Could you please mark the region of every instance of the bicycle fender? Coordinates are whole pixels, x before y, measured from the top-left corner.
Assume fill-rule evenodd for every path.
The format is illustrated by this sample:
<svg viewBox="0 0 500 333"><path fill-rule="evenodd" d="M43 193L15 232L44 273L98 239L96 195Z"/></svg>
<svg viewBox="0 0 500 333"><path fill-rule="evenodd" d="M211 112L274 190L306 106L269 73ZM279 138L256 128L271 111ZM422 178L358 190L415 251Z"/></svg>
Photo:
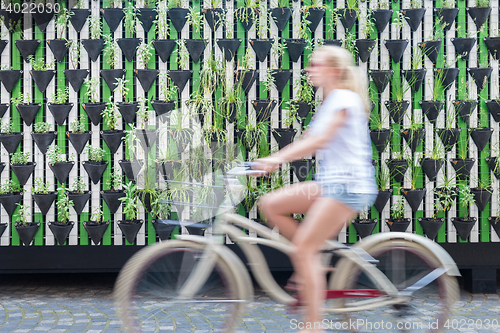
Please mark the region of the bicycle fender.
<svg viewBox="0 0 500 333"><path fill-rule="evenodd" d="M449 254L449 253L436 243L425 237L416 234L404 232L385 232L367 236L352 246L355 247L360 247L364 249L368 249L374 245L383 241L402 239L420 244L430 250L447 270L447 274L451 276L461 276L461 275L453 259Z"/></svg>

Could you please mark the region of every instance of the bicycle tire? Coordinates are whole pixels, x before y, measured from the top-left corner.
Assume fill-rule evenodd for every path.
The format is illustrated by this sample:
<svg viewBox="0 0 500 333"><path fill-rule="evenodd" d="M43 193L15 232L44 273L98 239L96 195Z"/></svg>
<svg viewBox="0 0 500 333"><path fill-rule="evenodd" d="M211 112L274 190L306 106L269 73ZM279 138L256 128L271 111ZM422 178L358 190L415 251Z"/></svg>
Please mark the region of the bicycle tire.
<svg viewBox="0 0 500 333"><path fill-rule="evenodd" d="M237 262L230 256L217 253L214 268L196 295L188 300L182 299L176 299L176 294L196 265L197 261L203 253L206 245L183 240L173 240L149 246L135 254L125 265L118 276L114 292L115 304L126 332L139 332L143 330L159 332L166 329L183 330L190 330L201 329L214 332L232 332L245 305L244 301L251 298L245 290L241 275L234 269L241 269Z"/></svg>
<svg viewBox="0 0 500 333"><path fill-rule="evenodd" d="M417 330L429 332L437 332L441 331L450 314L452 305L458 298L459 290L456 278L445 273L423 288L414 293L407 305L386 305L373 310L368 310L344 313L344 322L350 331L356 332L360 330L369 328L374 329L374 325L378 326L382 332L396 328L406 332ZM394 284L398 290L402 290L411 285L430 272L437 268L443 267L438 258L427 248L414 242L400 239L395 239L379 243L369 248L364 248L370 255L379 261L376 265ZM342 258L337 265L336 274L330 281L328 289L379 289L374 282L370 280L360 267L347 258ZM336 307L344 308L355 302L367 300L367 298L342 298L328 301ZM383 324L387 316L388 320Z"/></svg>

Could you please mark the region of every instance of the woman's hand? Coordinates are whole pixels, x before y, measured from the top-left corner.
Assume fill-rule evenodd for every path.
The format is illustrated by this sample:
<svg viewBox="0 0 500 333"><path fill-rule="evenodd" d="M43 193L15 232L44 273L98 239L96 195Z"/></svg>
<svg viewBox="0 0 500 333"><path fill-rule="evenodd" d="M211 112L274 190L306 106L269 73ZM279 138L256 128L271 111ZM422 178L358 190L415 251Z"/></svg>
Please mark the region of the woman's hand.
<svg viewBox="0 0 500 333"><path fill-rule="evenodd" d="M284 161L280 158L272 156L268 156L268 157L258 159L252 162L254 163L253 169L266 171L266 173L270 173L273 172L278 169L280 165L284 163ZM257 174L254 176L261 176L265 174L263 174Z"/></svg>

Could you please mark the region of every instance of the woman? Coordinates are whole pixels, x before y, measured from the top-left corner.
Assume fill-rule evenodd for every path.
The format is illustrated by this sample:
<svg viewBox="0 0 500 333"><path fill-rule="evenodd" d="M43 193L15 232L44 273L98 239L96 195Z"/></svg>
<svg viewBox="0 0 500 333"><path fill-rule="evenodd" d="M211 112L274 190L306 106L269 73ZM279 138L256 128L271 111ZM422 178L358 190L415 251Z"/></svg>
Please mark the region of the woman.
<svg viewBox="0 0 500 333"><path fill-rule="evenodd" d="M321 307L325 297L326 283L325 275L322 271L319 254L319 247L328 239L336 237L346 222L350 221L365 207L375 201L377 190L372 162L372 152L368 132L368 122L369 102L366 90L366 77L359 68L355 67L351 54L341 47L323 46L313 53L309 67L306 69L314 86L322 88L324 98L311 124L301 139L270 156L256 160L256 169L274 172L281 164L304 158L316 154L316 181L309 181L291 185L264 195L259 201L259 208L265 219L279 228L280 232L297 246L297 252L291 259L302 285L299 290L301 299L308 307L304 324L308 328L300 332L321 332ZM291 213L306 214L305 218L300 225L291 217Z"/></svg>

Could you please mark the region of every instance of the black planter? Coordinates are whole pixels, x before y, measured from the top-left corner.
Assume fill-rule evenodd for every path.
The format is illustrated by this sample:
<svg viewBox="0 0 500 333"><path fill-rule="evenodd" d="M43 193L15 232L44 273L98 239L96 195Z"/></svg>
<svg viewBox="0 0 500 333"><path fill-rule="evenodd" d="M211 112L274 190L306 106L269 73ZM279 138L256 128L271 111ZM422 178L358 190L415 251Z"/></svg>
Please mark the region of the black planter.
<svg viewBox="0 0 500 333"><path fill-rule="evenodd" d="M402 71L403 75L410 86L413 93L419 90L422 85L425 78L426 73L426 69L417 69L415 70L404 70Z"/></svg>
<svg viewBox="0 0 500 333"><path fill-rule="evenodd" d="M308 116L312 109L312 105L306 102L300 102L290 101L289 103L297 108L297 120L298 120L302 123L303 123L307 116Z"/></svg>
<svg viewBox="0 0 500 333"><path fill-rule="evenodd" d="M97 162L91 161L84 161L82 163L85 170L94 184L98 184L102 176L108 165L108 161Z"/></svg>
<svg viewBox="0 0 500 333"><path fill-rule="evenodd" d="M0 162L0 175L3 170L4 170L5 166L5 162Z"/></svg>
<svg viewBox="0 0 500 333"><path fill-rule="evenodd" d="M392 194L393 189L389 189L387 190L379 190L375 201L374 206L377 210L377 211L382 212L384 209L386 205Z"/></svg>
<svg viewBox="0 0 500 333"><path fill-rule="evenodd" d="M444 222L444 218L433 219L429 218L419 218L419 222L422 227L425 234L429 239L434 240L436 237L439 230L443 224Z"/></svg>
<svg viewBox="0 0 500 333"><path fill-rule="evenodd" d="M180 162L172 161L166 161L161 163L160 168L161 173L164 178L169 180L173 180L174 172L174 170L178 169L182 166Z"/></svg>
<svg viewBox="0 0 500 333"><path fill-rule="evenodd" d="M275 84L278 91L279 92L281 93L291 77L293 71L289 70L271 70L271 74L275 80Z"/></svg>
<svg viewBox="0 0 500 333"><path fill-rule="evenodd" d="M419 103L421 107L423 112L426 116L430 123L434 124L435 125L439 114L443 108L444 106L444 102L440 101L419 101Z"/></svg>
<svg viewBox="0 0 500 333"><path fill-rule="evenodd" d="M117 211L121 204L121 201L118 199L125 196L125 194L123 190L117 191L111 191L107 190L105 191L101 191L101 195L103 199L107 205L109 209L111 214L113 214Z"/></svg>
<svg viewBox="0 0 500 333"><path fill-rule="evenodd" d="M256 39L250 39L250 44L254 51L255 51L256 57L260 62L264 62L266 59L268 55L274 41L274 39L268 39L264 40Z"/></svg>
<svg viewBox="0 0 500 333"><path fill-rule="evenodd" d="M25 14L21 11L16 12L14 11L8 11L5 9L0 9L0 15L3 16L3 21L5 25L10 32L12 32L19 22L19 19Z"/></svg>
<svg viewBox="0 0 500 333"><path fill-rule="evenodd" d="M5 103L1 104L0 105L0 118L2 118L4 116L10 105L11 104Z"/></svg>
<svg viewBox="0 0 500 333"><path fill-rule="evenodd" d="M451 38L451 40L455 48L455 50L456 54L464 60L469 58L470 50L471 52L472 48L476 42L476 38Z"/></svg>
<svg viewBox="0 0 500 333"><path fill-rule="evenodd" d="M486 206L491 198L493 190L493 188L489 187L491 188L471 188L471 192L474 196L475 201L476 205L477 206L479 211L484 211L486 207Z"/></svg>
<svg viewBox="0 0 500 333"><path fill-rule="evenodd" d="M404 174L405 174L408 167L408 161L406 160L399 160L394 159L386 161L388 167L390 171L391 176L393 177L396 182L402 182L404 178Z"/></svg>
<svg viewBox="0 0 500 333"><path fill-rule="evenodd" d="M416 31L420 25L426 10L425 8L418 8L416 9L403 9L401 12L404 14L405 18L409 25L412 32Z"/></svg>
<svg viewBox="0 0 500 333"><path fill-rule="evenodd" d="M437 17L441 19L442 25L442 29L446 32L450 29L456 18L458 14L459 10L459 8L434 8L434 12L436 13Z"/></svg>
<svg viewBox="0 0 500 333"><path fill-rule="evenodd" d="M97 60L102 51L104 47L104 43L105 43L104 39L82 39L81 42L83 46L87 52L92 62L98 61Z"/></svg>
<svg viewBox="0 0 500 333"><path fill-rule="evenodd" d="M412 209L412 211L417 211L418 208L422 202L424 197L426 193L426 188L422 188L424 189L401 189L401 193L405 198L409 204Z"/></svg>
<svg viewBox="0 0 500 333"><path fill-rule="evenodd" d="M19 104L18 103L17 108L23 120L27 126L30 126L33 122L40 108L41 104L39 103L31 103L29 104Z"/></svg>
<svg viewBox="0 0 500 333"><path fill-rule="evenodd" d="M145 92L149 91L152 85L158 76L159 70L153 69L135 69L134 72L141 86Z"/></svg>
<svg viewBox="0 0 500 333"><path fill-rule="evenodd" d="M460 135L461 129L459 128L453 128L451 129L438 129L437 132L439 137L440 137L443 144L446 152L450 152L453 148L457 141Z"/></svg>
<svg viewBox="0 0 500 333"><path fill-rule="evenodd" d="M277 142L279 147L279 149L281 149L293 142L293 140L297 132L297 130L296 129L284 128L273 128L273 129L272 133L274 138Z"/></svg>
<svg viewBox="0 0 500 333"><path fill-rule="evenodd" d="M90 119L93 125L98 126L101 121L102 117L101 113L105 109L107 104L99 102L100 103L83 103L82 106L85 112L86 112Z"/></svg>
<svg viewBox="0 0 500 333"><path fill-rule="evenodd" d="M3 206L7 213L8 213L9 217L13 217L12 216L17 207L17 203L18 203L23 199L23 195L19 193L11 193L7 194L1 194L0 197L0 202Z"/></svg>
<svg viewBox="0 0 500 333"><path fill-rule="evenodd" d="M132 221L119 221L118 225L124 235L126 240L130 243L133 244L138 233L144 221L140 220L134 220Z"/></svg>
<svg viewBox="0 0 500 333"><path fill-rule="evenodd" d="M36 40L15 40L15 44L19 51L25 62L28 63L28 58L29 54L34 56L37 49L40 44L40 40L38 39L34 39Z"/></svg>
<svg viewBox="0 0 500 333"><path fill-rule="evenodd" d="M376 41L375 39L357 39L355 43L357 48L359 57L362 62L367 62L373 49L374 49Z"/></svg>
<svg viewBox="0 0 500 333"><path fill-rule="evenodd" d="M406 111L409 105L409 101L404 100L402 101L387 101L384 103L387 108L392 119L394 123L400 124L402 121L404 117Z"/></svg>
<svg viewBox="0 0 500 333"><path fill-rule="evenodd" d="M379 130L375 129L370 131L370 135L371 139L379 153L383 152L392 138L392 129L383 129Z"/></svg>
<svg viewBox="0 0 500 333"><path fill-rule="evenodd" d="M217 30L220 25L222 16L223 16L224 10L221 8L206 8L208 9L203 9L203 12L206 20L209 26L213 31Z"/></svg>
<svg viewBox="0 0 500 333"><path fill-rule="evenodd" d="M457 178L460 180L467 180L470 175L470 171L475 162L475 159L451 159L450 162L456 173Z"/></svg>
<svg viewBox="0 0 500 333"><path fill-rule="evenodd" d="M254 83L258 77L259 72L257 71L259 70L255 70L249 69L251 70L244 70L246 71L238 70L236 73L236 77L235 79L239 82L241 87L246 95L248 94Z"/></svg>
<svg viewBox="0 0 500 333"><path fill-rule="evenodd" d="M130 180L134 181L136 180L136 176L139 172L141 167L138 161L135 160L131 161L126 161L120 160L119 163L126 177Z"/></svg>
<svg viewBox="0 0 500 333"><path fill-rule="evenodd" d="M321 8L308 8L307 10L309 14L306 19L312 23L309 24L309 28L313 34L315 32L319 24L323 18L325 14L325 9Z"/></svg>
<svg viewBox="0 0 500 333"><path fill-rule="evenodd" d="M284 39L284 43L288 51L289 57L292 62L297 62L303 53L304 50L307 44L305 40L303 39Z"/></svg>
<svg viewBox="0 0 500 333"><path fill-rule="evenodd" d="M47 43L53 54L55 59L58 61L56 62L62 62L67 54L68 52L68 47L66 43L66 40L62 39L56 39L52 40L47 40Z"/></svg>
<svg viewBox="0 0 500 333"><path fill-rule="evenodd" d="M11 94L21 76L22 72L21 70L0 70L0 80L9 94Z"/></svg>
<svg viewBox="0 0 500 333"><path fill-rule="evenodd" d="M402 40L385 40L385 45L389 52L389 54L392 59L395 63L399 63L401 61L402 57L403 54L408 45L408 41L409 40L406 39Z"/></svg>
<svg viewBox="0 0 500 333"><path fill-rule="evenodd" d="M467 70L474 80L476 84L477 87L481 90L483 89L487 81L491 74L493 69L490 67L486 67L488 68L468 68Z"/></svg>
<svg viewBox="0 0 500 333"><path fill-rule="evenodd" d="M177 86L179 90L179 95L184 89L184 88L189 80L191 78L192 74L190 70L168 70L169 77L170 77L173 83Z"/></svg>
<svg viewBox="0 0 500 333"><path fill-rule="evenodd" d="M487 100L486 103L486 105L489 111L493 118L496 122L500 122L500 100Z"/></svg>
<svg viewBox="0 0 500 333"><path fill-rule="evenodd" d="M147 130L140 129L136 130L136 132L137 137L138 137L145 152L149 151L153 145L157 138L157 134L155 130Z"/></svg>
<svg viewBox="0 0 500 333"><path fill-rule="evenodd" d="M460 68L438 68L440 69L435 69L435 73L439 73L440 71L444 71L444 75L443 86L444 87L446 91L456 79L459 73Z"/></svg>
<svg viewBox="0 0 500 333"><path fill-rule="evenodd" d="M271 15L273 18L277 26L279 31L283 31L285 28L291 17L291 12L290 8L286 7L278 7L276 8L272 8L271 11Z"/></svg>
<svg viewBox="0 0 500 333"><path fill-rule="evenodd" d="M109 224L110 223L106 221L99 224L97 224L90 222L84 222L83 224L86 230L94 244L97 245L101 242L104 234L108 228Z"/></svg>
<svg viewBox="0 0 500 333"><path fill-rule="evenodd" d="M111 33L114 33L115 31L118 27L124 16L124 12L122 8L105 8L100 10L101 14L104 18L109 27Z"/></svg>
<svg viewBox="0 0 500 333"><path fill-rule="evenodd" d="M186 39L185 42L186 47L189 53L191 59L194 63L198 62L205 49L205 40L203 39Z"/></svg>
<svg viewBox="0 0 500 333"><path fill-rule="evenodd" d="M113 91L116 87L116 79L121 78L126 74L126 70L124 69L101 69L100 73L103 78L111 91Z"/></svg>
<svg viewBox="0 0 500 333"><path fill-rule="evenodd" d="M18 234L22 244L25 246L29 246L32 243L35 236L39 228L40 224L41 223L30 223L30 224L26 226L22 226L21 224L17 223L16 222L15 227L15 228Z"/></svg>
<svg viewBox="0 0 500 333"><path fill-rule="evenodd" d="M142 190L139 190L137 194L140 201L144 208L146 213L150 213L152 211L151 204L151 193L147 192L143 192Z"/></svg>
<svg viewBox="0 0 500 333"><path fill-rule="evenodd" d="M436 178L438 173L444 164L444 160L442 159L437 159L425 158L421 160L421 162L422 170L429 179L431 181L436 181Z"/></svg>
<svg viewBox="0 0 500 333"><path fill-rule="evenodd" d="M175 39L168 39L160 40L154 39L152 42L158 55L159 55L162 62L167 62L173 50L177 44Z"/></svg>
<svg viewBox="0 0 500 333"><path fill-rule="evenodd" d="M341 47L343 42L341 39L326 39L322 41L324 41L324 45L329 46L337 46Z"/></svg>
<svg viewBox="0 0 500 333"><path fill-rule="evenodd" d="M154 220L152 223L156 233L162 241L170 239L171 233L176 227L176 225L172 224L169 223L169 220ZM178 225L178 221L176 221L177 223Z"/></svg>
<svg viewBox="0 0 500 333"><path fill-rule="evenodd" d="M8 225L8 223L0 223L0 236L2 236L4 232Z"/></svg>
<svg viewBox="0 0 500 333"><path fill-rule="evenodd" d="M56 222L50 222L49 224L49 228L52 232L56 240L59 245L63 245L66 241L73 227L74 223L75 222L69 222L66 224L60 224Z"/></svg>
<svg viewBox="0 0 500 333"><path fill-rule="evenodd" d="M36 10L32 12L32 16L36 24L40 30L41 32L45 32L47 26L52 19L54 15L54 11L38 11Z"/></svg>
<svg viewBox="0 0 500 333"><path fill-rule="evenodd" d="M121 144L122 140L125 136L125 135L124 131L120 130L113 130L111 131L107 130L105 131L101 131L101 135L103 139L107 145L109 149L111 154L115 154Z"/></svg>
<svg viewBox="0 0 500 333"><path fill-rule="evenodd" d="M305 180L309 175L311 168L312 170L313 164L313 160L311 159L306 159L304 160L298 160L291 162L291 168L296 176L301 182Z"/></svg>
<svg viewBox="0 0 500 333"><path fill-rule="evenodd" d="M472 8L466 8L467 11L473 20L476 26L478 31L479 31L488 18L491 12L491 8L489 7L474 7Z"/></svg>
<svg viewBox="0 0 500 333"><path fill-rule="evenodd" d="M394 71L392 70L370 70L370 75L379 93L382 93L385 89L392 78Z"/></svg>
<svg viewBox="0 0 500 333"><path fill-rule="evenodd" d="M90 191L86 191L83 193L79 193L71 192L72 191L68 192L69 200L73 201L74 205L73 207L75 211L78 215L82 213L84 208L91 196L91 192Z"/></svg>
<svg viewBox="0 0 500 333"><path fill-rule="evenodd" d="M49 164L49 166L57 180L62 184L62 183L66 182L70 172L74 165L74 161L69 161L71 162L62 162L53 164Z"/></svg>
<svg viewBox="0 0 500 333"><path fill-rule="evenodd" d="M226 61L231 61L234 57L241 43L241 39L217 39L217 44L224 54L224 57Z"/></svg>
<svg viewBox="0 0 500 333"><path fill-rule="evenodd" d="M417 129L405 129L401 131L401 135L406 141L410 147L413 153L414 152L415 152L417 148L422 142L423 138L425 134L425 129L421 128Z"/></svg>
<svg viewBox="0 0 500 333"><path fill-rule="evenodd" d="M377 223L377 219L364 220L356 219L352 221L352 223L356 231L360 238L363 238L369 236L373 231Z"/></svg>
<svg viewBox="0 0 500 333"><path fill-rule="evenodd" d="M488 217L489 222L491 226L492 226L495 231L498 237L499 236L500 238L500 217L496 217L492 216L494 217Z"/></svg>
<svg viewBox="0 0 500 333"><path fill-rule="evenodd" d="M89 9L71 9L70 21L74 28L78 33L80 33L87 19L90 14L91 13Z"/></svg>
<svg viewBox="0 0 500 333"><path fill-rule="evenodd" d="M499 58L500 52L500 37L485 37L484 40L485 44L487 47L490 53L493 57L497 61L500 57Z"/></svg>
<svg viewBox="0 0 500 333"><path fill-rule="evenodd" d="M494 176L498 179L500 179L500 167L497 167L497 161L498 157L486 157L486 161L488 165L490 170L493 172Z"/></svg>
<svg viewBox="0 0 500 333"><path fill-rule="evenodd" d="M54 76L56 72L57 71L51 70L30 70L30 73L37 86L40 91L40 92L44 93L48 85Z"/></svg>
<svg viewBox="0 0 500 333"><path fill-rule="evenodd" d="M235 15L242 24L245 32L247 32L250 30L254 23L254 19L256 19L259 14L258 9L254 8L248 8L240 7L235 11Z"/></svg>
<svg viewBox="0 0 500 333"><path fill-rule="evenodd" d="M435 41L427 41L420 44L419 43L419 47L423 50L422 51L435 66L437 60L438 54L440 50L442 42L440 38L439 40Z"/></svg>
<svg viewBox="0 0 500 333"><path fill-rule="evenodd" d="M483 151L484 148L489 141L493 132L493 128L477 128L475 129L471 129L471 136L473 140L477 147L478 151Z"/></svg>
<svg viewBox="0 0 500 333"><path fill-rule="evenodd" d="M131 123L135 123L136 116L138 109L138 102L118 102L117 105L118 105L118 109L123 119L127 124Z"/></svg>
<svg viewBox="0 0 500 333"><path fill-rule="evenodd" d="M23 133L13 133L11 134L0 134L0 142L2 143L9 154L13 154L16 150L23 138Z"/></svg>
<svg viewBox="0 0 500 333"><path fill-rule="evenodd" d="M453 102L454 104L455 110L458 115L467 123L469 122L470 116L477 104L476 100L465 101L467 100L458 100Z"/></svg>
<svg viewBox="0 0 500 333"><path fill-rule="evenodd" d="M141 39L139 38L117 38L116 41L125 56L127 60L127 61L131 62L135 58L136 50L140 43L141 43Z"/></svg>
<svg viewBox="0 0 500 333"><path fill-rule="evenodd" d="M52 132L42 133L36 133L32 132L31 134L40 151L44 154L46 153L48 146L52 143L56 136L55 132L53 130Z"/></svg>
<svg viewBox="0 0 500 333"><path fill-rule="evenodd" d="M392 10L382 9L377 9L372 12L372 17L375 25L379 33L384 31L392 17Z"/></svg>
<svg viewBox="0 0 500 333"><path fill-rule="evenodd" d="M386 222L391 232L406 232L407 229L410 223L410 219L408 218L404 218L396 220L392 219L386 219Z"/></svg>
<svg viewBox="0 0 500 333"><path fill-rule="evenodd" d="M73 106L73 103L69 103L59 104L48 103L48 105L47 105L55 120L57 125L62 126L63 126Z"/></svg>
<svg viewBox="0 0 500 333"><path fill-rule="evenodd" d="M462 239L462 240L466 240L469 236L471 231L475 224L477 220L474 216L474 218L465 219L458 217L452 217L451 220L456 229L457 232Z"/></svg>
<svg viewBox="0 0 500 333"><path fill-rule="evenodd" d="M71 142L77 153L79 155L82 153L85 146L89 140L91 136L91 132L77 133L67 132L67 136L68 136L70 142Z"/></svg>
<svg viewBox="0 0 500 333"><path fill-rule="evenodd" d="M50 192L47 194L32 194L33 197L35 202L39 208L42 214L45 215L47 214L49 210L57 196L57 191L52 191L54 192Z"/></svg>
<svg viewBox="0 0 500 333"><path fill-rule="evenodd" d="M357 13L355 9L337 8L340 19L341 22L346 31L347 32L352 31L351 30L355 23L357 19Z"/></svg>
<svg viewBox="0 0 500 333"><path fill-rule="evenodd" d="M158 117L162 115L167 114L175 108L176 101L171 101L167 102L161 101L154 100L156 101L151 101L151 104L156 113L157 118Z"/></svg>
<svg viewBox="0 0 500 333"><path fill-rule="evenodd" d="M256 111L256 116L258 121L261 122L268 121L271 115L271 113L274 109L277 103L276 100L255 100L251 102L253 106Z"/></svg>
<svg viewBox="0 0 500 333"><path fill-rule="evenodd" d="M138 13L138 18L141 23L144 30L146 34L148 33L152 26L153 22L155 19L157 15L157 13L156 9L152 8L139 8L137 9Z"/></svg>
<svg viewBox="0 0 500 333"><path fill-rule="evenodd" d="M11 164L11 168L18 180L21 187L25 187L24 186L31 175L33 173L36 163L32 162L29 162L25 164Z"/></svg>
<svg viewBox="0 0 500 333"><path fill-rule="evenodd" d="M187 20L187 14L189 13L189 9L183 8L172 8L168 9L167 14L175 28L177 32L181 32Z"/></svg>
<svg viewBox="0 0 500 333"><path fill-rule="evenodd" d="M79 91L83 83L85 78L87 77L89 73L89 69L68 69L63 71L66 78L68 80L72 87L75 92Z"/></svg>

